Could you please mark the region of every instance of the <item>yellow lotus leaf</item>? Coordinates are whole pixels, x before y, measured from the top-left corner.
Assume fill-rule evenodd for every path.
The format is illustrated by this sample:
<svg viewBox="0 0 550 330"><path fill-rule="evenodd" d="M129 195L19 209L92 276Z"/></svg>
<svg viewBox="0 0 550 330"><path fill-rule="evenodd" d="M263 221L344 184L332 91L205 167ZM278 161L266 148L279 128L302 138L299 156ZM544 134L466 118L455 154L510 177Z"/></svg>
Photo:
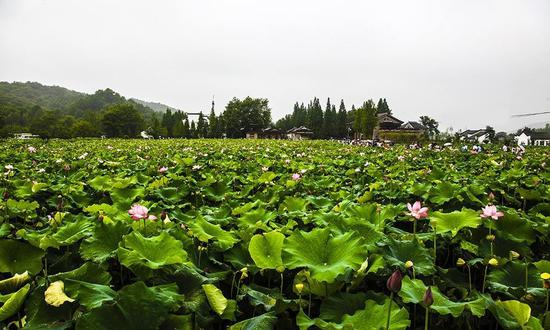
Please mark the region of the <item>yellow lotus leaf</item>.
<svg viewBox="0 0 550 330"><path fill-rule="evenodd" d="M50 305L57 307L61 306L65 302L73 302L74 300L66 295L64 291L64 283L61 281L57 281L50 284L50 285L45 292L45 301Z"/></svg>

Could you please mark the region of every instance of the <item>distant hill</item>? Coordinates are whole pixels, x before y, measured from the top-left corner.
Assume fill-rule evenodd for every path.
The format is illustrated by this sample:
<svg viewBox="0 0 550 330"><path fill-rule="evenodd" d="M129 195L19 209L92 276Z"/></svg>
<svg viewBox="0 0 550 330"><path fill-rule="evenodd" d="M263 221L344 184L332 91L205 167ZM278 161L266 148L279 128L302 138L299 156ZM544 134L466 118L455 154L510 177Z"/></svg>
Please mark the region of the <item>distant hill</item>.
<svg viewBox="0 0 550 330"><path fill-rule="evenodd" d="M158 102L151 102L140 100L136 98L130 98L130 100L142 105L150 108L157 112L164 112L168 109L169 109L174 112L175 111L181 110Z"/></svg>
<svg viewBox="0 0 550 330"><path fill-rule="evenodd" d="M23 107L31 105L38 105L44 108L56 110L66 109L67 107L86 96L87 94L78 92L57 86L46 86L36 82L28 82L24 83L20 82L15 82L11 83L5 82L0 82L0 105L8 105L20 107Z"/></svg>
<svg viewBox="0 0 550 330"><path fill-rule="evenodd" d="M108 107L119 104L131 104L142 117L145 127L156 124L162 118L162 113L145 104L124 97L109 88L97 91L92 94L83 93L56 86L46 86L36 82L0 82L0 137L9 136L14 133L31 131L42 136L64 137L77 136L96 136L100 134L98 124L101 118L101 112ZM87 129L85 133L83 127Z"/></svg>

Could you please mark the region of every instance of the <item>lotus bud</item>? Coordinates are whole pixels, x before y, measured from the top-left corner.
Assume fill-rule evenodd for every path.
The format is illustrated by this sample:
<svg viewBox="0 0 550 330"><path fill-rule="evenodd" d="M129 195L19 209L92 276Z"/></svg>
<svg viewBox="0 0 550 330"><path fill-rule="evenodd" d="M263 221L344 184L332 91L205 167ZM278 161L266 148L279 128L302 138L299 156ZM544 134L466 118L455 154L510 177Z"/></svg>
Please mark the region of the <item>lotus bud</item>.
<svg viewBox="0 0 550 330"><path fill-rule="evenodd" d="M495 258L491 258L488 262L488 264L495 267L499 265L497 264L499 264L497 259Z"/></svg>
<svg viewBox="0 0 550 330"><path fill-rule="evenodd" d="M428 307L432 305L434 301L434 300L431 288L429 285L426 291L423 296L423 305L426 307Z"/></svg>
<svg viewBox="0 0 550 330"><path fill-rule="evenodd" d="M519 258L520 256L521 255L517 252L512 250L509 252L509 256L510 260L514 260Z"/></svg>
<svg viewBox="0 0 550 330"><path fill-rule="evenodd" d="M410 260L409 260L405 262L405 268L408 269L412 268L414 265L412 261Z"/></svg>
<svg viewBox="0 0 550 330"><path fill-rule="evenodd" d="M457 267L462 267L466 265L466 263L464 259L462 258L458 258L456 263Z"/></svg>
<svg viewBox="0 0 550 330"><path fill-rule="evenodd" d="M164 210L162 211L160 216L161 220L165 220L167 217L167 212Z"/></svg>
<svg viewBox="0 0 550 330"><path fill-rule="evenodd" d="M296 285L295 283L295 288L298 293L301 294L304 288L304 284L302 283L297 283Z"/></svg>
<svg viewBox="0 0 550 330"><path fill-rule="evenodd" d="M396 293L400 291L402 286L402 276L401 271L397 270L388 278L387 283L387 288L392 292Z"/></svg>
<svg viewBox="0 0 550 330"><path fill-rule="evenodd" d="M490 234L492 235L487 235L486 238L487 240L492 242L496 239L495 235L494 235Z"/></svg>
<svg viewBox="0 0 550 330"><path fill-rule="evenodd" d="M103 222L104 218L104 217L101 213L98 217L98 221L100 222Z"/></svg>
<svg viewBox="0 0 550 330"><path fill-rule="evenodd" d="M494 201L495 199L495 195L492 193L494 192L490 192L488 195L488 200L490 201Z"/></svg>

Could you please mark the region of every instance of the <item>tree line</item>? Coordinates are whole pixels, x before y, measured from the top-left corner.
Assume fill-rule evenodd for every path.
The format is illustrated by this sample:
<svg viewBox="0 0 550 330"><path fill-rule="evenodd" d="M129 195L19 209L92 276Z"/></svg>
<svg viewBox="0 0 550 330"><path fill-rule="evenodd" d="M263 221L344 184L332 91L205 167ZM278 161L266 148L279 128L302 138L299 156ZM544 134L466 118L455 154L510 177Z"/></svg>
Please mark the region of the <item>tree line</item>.
<svg viewBox="0 0 550 330"><path fill-rule="evenodd" d="M357 107L353 104L348 111L343 99L334 104L329 97L323 106L317 96L305 104L296 102L291 113L273 123L268 99L247 97L243 99L232 98L220 113L216 114L213 103L209 115L202 112L192 116L180 110L168 109L163 112L155 111L145 105L126 98L110 89L100 90L91 95L75 92L58 86L44 86L37 83L10 83L0 82L0 137L8 137L15 133L28 132L47 138L96 137L102 136L113 137L138 137L143 130L153 137L196 138L240 138L245 136L248 131L262 129L274 126L285 131L295 127L304 126L312 130L314 139L340 139L361 136L369 138L377 124L378 113L392 113L386 98L380 98L376 104L371 98ZM430 134L438 134L436 121L427 117L422 117L422 122L430 128Z"/></svg>

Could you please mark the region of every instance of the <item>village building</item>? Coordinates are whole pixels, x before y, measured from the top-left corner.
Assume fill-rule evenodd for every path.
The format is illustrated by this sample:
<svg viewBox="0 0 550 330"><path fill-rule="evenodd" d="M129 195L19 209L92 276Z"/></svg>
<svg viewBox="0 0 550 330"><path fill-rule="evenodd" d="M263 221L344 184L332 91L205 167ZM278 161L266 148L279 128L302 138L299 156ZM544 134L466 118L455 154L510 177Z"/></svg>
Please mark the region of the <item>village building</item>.
<svg viewBox="0 0 550 330"><path fill-rule="evenodd" d="M546 132L539 132L533 131L523 130L513 138L517 141L518 146L526 146L530 145L539 146L550 146L550 133Z"/></svg>
<svg viewBox="0 0 550 330"><path fill-rule="evenodd" d="M273 127L268 127L270 128L258 129L253 129L247 132L246 134L246 138L249 139L284 139L285 137L285 132Z"/></svg>
<svg viewBox="0 0 550 330"><path fill-rule="evenodd" d="M413 121L404 122L388 113L382 113L377 115L378 122L376 127L373 132L373 140L387 140L396 142L396 140L402 141L413 142L421 140L425 136L426 129L423 125L417 122Z"/></svg>
<svg viewBox="0 0 550 330"><path fill-rule="evenodd" d="M489 132L485 129L478 129L476 130L466 130L462 132L461 131L458 135L460 141L466 141L475 142L480 144L483 143L487 143L490 141L490 137Z"/></svg>
<svg viewBox="0 0 550 330"><path fill-rule="evenodd" d="M22 140L32 139L35 138L39 138L39 136L31 133L15 133L14 136L14 138Z"/></svg>
<svg viewBox="0 0 550 330"><path fill-rule="evenodd" d="M301 140L310 139L313 137L313 133L311 130L304 126L299 126L301 127L295 127L289 130L288 130L286 135L288 139L293 140Z"/></svg>

